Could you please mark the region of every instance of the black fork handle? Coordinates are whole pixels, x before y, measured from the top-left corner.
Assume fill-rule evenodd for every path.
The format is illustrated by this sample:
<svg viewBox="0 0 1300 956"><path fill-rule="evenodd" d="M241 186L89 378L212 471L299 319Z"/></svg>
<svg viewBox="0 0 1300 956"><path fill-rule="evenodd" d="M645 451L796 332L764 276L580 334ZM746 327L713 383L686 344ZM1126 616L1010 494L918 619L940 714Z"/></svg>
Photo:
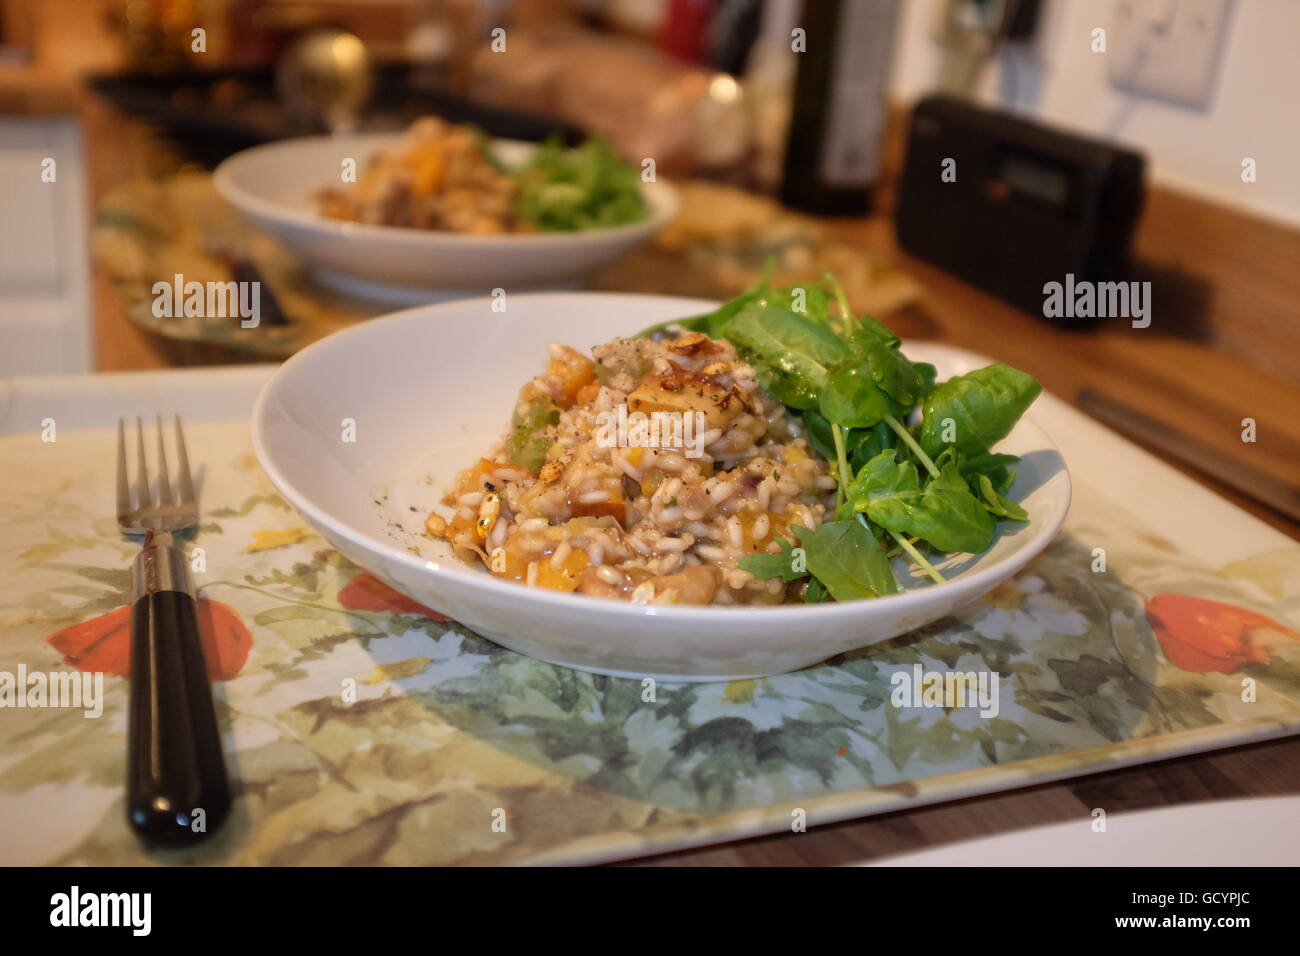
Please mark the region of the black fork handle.
<svg viewBox="0 0 1300 956"><path fill-rule="evenodd" d="M227 818L231 803L230 789L199 630L196 602L190 591L183 554L170 545L147 545L136 565L136 600L133 606L126 811L129 826L145 842L163 846L190 846L213 834ZM179 581L151 573L161 566L179 569ZM148 559L148 551L161 552Z"/></svg>

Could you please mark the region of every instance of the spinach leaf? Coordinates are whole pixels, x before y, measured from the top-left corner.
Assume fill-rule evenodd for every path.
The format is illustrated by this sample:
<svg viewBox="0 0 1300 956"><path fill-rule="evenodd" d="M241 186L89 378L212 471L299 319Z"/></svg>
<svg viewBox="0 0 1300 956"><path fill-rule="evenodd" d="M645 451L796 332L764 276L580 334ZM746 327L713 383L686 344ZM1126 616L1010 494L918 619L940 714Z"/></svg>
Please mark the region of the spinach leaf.
<svg viewBox="0 0 1300 956"><path fill-rule="evenodd" d="M850 346L854 354L866 362L872 378L882 390L894 400L902 411L910 410L919 401L924 383L923 376L909 360L898 350L869 335L861 327L854 331Z"/></svg>
<svg viewBox="0 0 1300 956"><path fill-rule="evenodd" d="M873 426L893 410L885 394L873 379L871 367L867 361L863 360L836 367L831 373L819 398L819 410L827 421L848 428L863 428Z"/></svg>
<svg viewBox="0 0 1300 956"><path fill-rule="evenodd" d="M921 399L925 382L923 375L902 353L858 329L849 343L855 357L832 370L820 403L820 411L827 420L848 428L870 428L890 415L900 418Z"/></svg>
<svg viewBox="0 0 1300 956"><path fill-rule="evenodd" d="M836 601L859 599L895 593L898 589L897 580L885 551L859 516L858 520L845 520L826 523L813 530L798 526L792 526L805 550L808 570L825 588Z"/></svg>
<svg viewBox="0 0 1300 956"><path fill-rule="evenodd" d="M927 541L941 551L979 553L990 545L995 529L995 521L980 501L975 498L954 461L949 459L944 462L939 475L921 489L915 466L910 463L896 463L892 451L883 453L868 463L847 491L854 510L865 513L872 521L896 535L905 533Z"/></svg>
<svg viewBox="0 0 1300 956"><path fill-rule="evenodd" d="M770 289L758 295L754 302L759 305L776 307L805 317L827 328L832 328L829 308L830 299L825 289L819 283L807 283ZM802 304L803 308L796 308L796 304ZM797 298L803 302L796 302Z"/></svg>
<svg viewBox="0 0 1300 956"><path fill-rule="evenodd" d="M1014 455L985 452L960 462L960 470L972 487L972 491L978 493L978 485L974 483L980 474L989 478L993 488L1000 493L1005 493L1014 481L1015 471L1011 466L1018 462L1019 458Z"/></svg>
<svg viewBox="0 0 1300 956"><path fill-rule="evenodd" d="M1011 501L997 491L986 474L980 473L977 477L980 497L986 510L994 515L1018 522L1025 522L1029 520L1027 512L1017 503Z"/></svg>
<svg viewBox="0 0 1300 956"><path fill-rule="evenodd" d="M807 438L812 448L829 461L834 461L836 457L833 435L830 422L815 408L811 408L802 412L802 418L805 428Z"/></svg>
<svg viewBox="0 0 1300 956"><path fill-rule="evenodd" d="M921 362L922 363L913 363L913 367L920 376L922 381L919 398L923 400L926 397L934 390L937 377L937 369L933 364Z"/></svg>
<svg viewBox="0 0 1300 956"><path fill-rule="evenodd" d="M896 450L900 462L908 459L908 449L904 446L900 446L898 436L887 423L882 421L868 429L857 429L850 431L846 437L846 445L850 463L855 473L861 470L870 460L886 450Z"/></svg>
<svg viewBox="0 0 1300 956"><path fill-rule="evenodd" d="M805 597L806 604L826 601L828 596L840 600L872 597L895 592L899 587L886 553L864 521L859 518L823 524L814 530L792 525L806 556L807 570L795 570L793 548L787 540L779 539L782 554L747 554L737 565L762 579L779 578L787 583L811 575Z"/></svg>
<svg viewBox="0 0 1300 956"><path fill-rule="evenodd" d="M747 555L739 560L738 567L751 573L757 578L764 579L779 577L787 583L806 576L810 573L806 570L794 570L793 547L789 541L783 538L777 538L778 544L781 549L781 554L756 553Z"/></svg>
<svg viewBox="0 0 1300 956"><path fill-rule="evenodd" d="M901 344L900 339L885 325L871 316L863 316L856 319L856 325L851 337L851 341L858 342L869 340L881 343L890 348L897 349Z"/></svg>
<svg viewBox="0 0 1300 956"><path fill-rule="evenodd" d="M955 464L949 463L942 468L940 476L930 481L926 488L916 524L915 536L923 538L941 551L977 553L986 549L992 542L996 523L971 492Z"/></svg>
<svg viewBox="0 0 1300 956"><path fill-rule="evenodd" d="M803 316L772 306L750 304L732 319L727 330L727 336L745 359L755 366L765 387L781 403L799 409L809 409L816 405L820 394L825 388L830 369L840 363L847 356L847 348L831 330Z"/></svg>
<svg viewBox="0 0 1300 956"><path fill-rule="evenodd" d="M814 577L809 579L805 593L804 603L822 603L830 600L830 595L824 584L818 579Z"/></svg>
<svg viewBox="0 0 1300 956"><path fill-rule="evenodd" d="M1002 364L996 364L950 379L936 387L924 401L920 446L929 456L936 457L948 442L943 441L946 420L951 420L953 444L968 459L986 451L1010 432L1019 418L1041 391L1041 385L1028 374Z"/></svg>
<svg viewBox="0 0 1300 956"><path fill-rule="evenodd" d="M889 524L878 521L870 512L873 508L881 515L887 516L921 506L923 496L917 471L911 462L896 462L894 449L879 454L863 466L845 493L854 512L864 513L891 531Z"/></svg>
<svg viewBox="0 0 1300 956"><path fill-rule="evenodd" d="M908 448L900 446L898 436L883 420L869 428L855 428L845 429L843 435L847 456L852 470L855 474L872 458L887 449L897 449L900 462L908 459ZM833 463L837 457L830 422L816 409L810 409L802 413L806 435L812 448Z"/></svg>

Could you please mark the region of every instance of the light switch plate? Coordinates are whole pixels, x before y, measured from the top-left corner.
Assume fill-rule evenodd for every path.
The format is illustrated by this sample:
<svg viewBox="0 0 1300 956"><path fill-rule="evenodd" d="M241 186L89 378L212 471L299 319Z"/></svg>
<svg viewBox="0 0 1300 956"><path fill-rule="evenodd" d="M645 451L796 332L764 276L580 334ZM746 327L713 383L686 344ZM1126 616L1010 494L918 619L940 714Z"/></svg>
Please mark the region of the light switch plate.
<svg viewBox="0 0 1300 956"><path fill-rule="evenodd" d="M1107 39L1110 83L1117 87L1195 107L1203 107L1209 103L1216 78L1234 0L1116 0Z"/></svg>

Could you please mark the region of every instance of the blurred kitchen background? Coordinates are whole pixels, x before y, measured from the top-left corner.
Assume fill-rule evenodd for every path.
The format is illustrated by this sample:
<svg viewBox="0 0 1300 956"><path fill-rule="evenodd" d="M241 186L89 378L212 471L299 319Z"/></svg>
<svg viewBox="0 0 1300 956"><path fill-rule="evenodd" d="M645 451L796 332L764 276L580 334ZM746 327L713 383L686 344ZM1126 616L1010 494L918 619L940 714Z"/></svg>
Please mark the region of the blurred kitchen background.
<svg viewBox="0 0 1300 956"><path fill-rule="evenodd" d="M1281 528L1300 521L1300 130L1294 101L1300 89L1298 0L323 0L0 0L0 376L279 360L319 336L392 307L332 294L265 238L240 238L241 258L218 253L246 229L213 194L209 171L227 156L259 143L317 132L400 130L430 112L505 137L539 141L556 132L574 143L598 133L636 165L648 158L682 192L682 215L650 244L588 278L590 288L728 297L755 280L771 257L783 282L837 272L857 310L875 312L905 337L941 339L1031 370L1047 387L1187 469ZM246 335L231 324L153 318L142 290L172 274L259 277L274 295L274 320ZM1041 286L1068 273L1098 280L1152 282L1150 325L1119 319L1067 321L1043 315ZM1252 417L1269 442L1242 444L1242 418Z"/></svg>

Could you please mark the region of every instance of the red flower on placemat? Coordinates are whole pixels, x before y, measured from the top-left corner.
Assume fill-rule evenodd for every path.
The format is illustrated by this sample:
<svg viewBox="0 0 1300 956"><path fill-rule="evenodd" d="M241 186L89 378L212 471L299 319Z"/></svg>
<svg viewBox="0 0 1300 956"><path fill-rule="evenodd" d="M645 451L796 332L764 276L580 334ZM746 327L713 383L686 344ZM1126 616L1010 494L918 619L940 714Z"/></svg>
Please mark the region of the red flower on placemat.
<svg viewBox="0 0 1300 956"><path fill-rule="evenodd" d="M46 641L63 655L64 663L86 672L101 672L114 676L129 676L131 651L130 605L125 605L100 616L50 635ZM208 676L211 681L226 681L236 676L245 664L252 646L251 634L236 612L226 604L200 597L197 602L199 624Z"/></svg>
<svg viewBox="0 0 1300 956"><path fill-rule="evenodd" d="M1229 673L1247 662L1267 663L1273 647L1287 640L1300 640L1300 634L1263 615L1238 607L1206 599L1177 594L1159 594L1146 603L1146 615L1170 663L1181 669L1202 674L1213 672Z"/></svg>
<svg viewBox="0 0 1300 956"><path fill-rule="evenodd" d="M450 620L446 615L424 606L397 591L368 572L362 572L354 577L338 594L337 599L342 606L351 610L382 611L423 615L434 621Z"/></svg>

